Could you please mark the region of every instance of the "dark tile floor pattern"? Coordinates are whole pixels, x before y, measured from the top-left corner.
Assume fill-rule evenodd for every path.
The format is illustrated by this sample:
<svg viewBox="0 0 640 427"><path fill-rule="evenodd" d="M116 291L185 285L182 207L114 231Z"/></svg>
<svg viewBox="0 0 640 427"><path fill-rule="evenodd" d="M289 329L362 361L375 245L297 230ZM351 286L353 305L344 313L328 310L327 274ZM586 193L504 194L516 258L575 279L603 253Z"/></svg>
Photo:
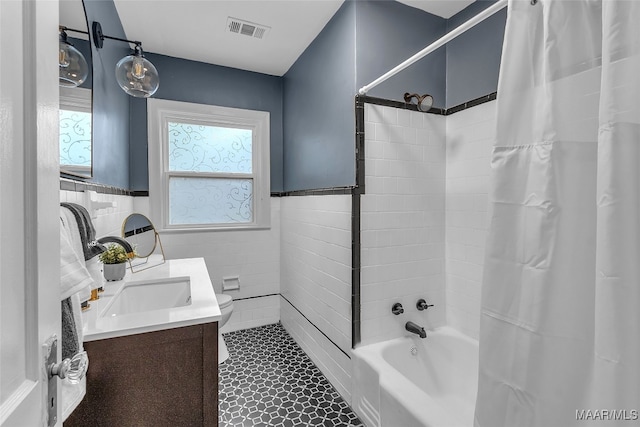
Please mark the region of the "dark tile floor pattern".
<svg viewBox="0 0 640 427"><path fill-rule="evenodd" d="M319 370L279 323L266 326L224 334L224 338L231 357L219 367L219 419L221 427L252 426L296 427L301 426L364 426L347 404Z"/></svg>

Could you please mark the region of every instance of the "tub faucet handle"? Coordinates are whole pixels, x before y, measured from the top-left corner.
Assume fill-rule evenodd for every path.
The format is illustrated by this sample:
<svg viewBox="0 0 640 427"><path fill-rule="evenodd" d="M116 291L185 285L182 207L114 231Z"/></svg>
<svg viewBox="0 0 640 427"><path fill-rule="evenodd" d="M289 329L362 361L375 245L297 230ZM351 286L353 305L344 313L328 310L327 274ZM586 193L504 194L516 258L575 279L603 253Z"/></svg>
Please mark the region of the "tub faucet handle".
<svg viewBox="0 0 640 427"><path fill-rule="evenodd" d="M416 305L416 308L420 311L422 311L434 306L433 304L427 304L427 302L423 299L419 299Z"/></svg>
<svg viewBox="0 0 640 427"><path fill-rule="evenodd" d="M404 310L401 303L395 303L392 307L392 312L394 315L398 315L404 313Z"/></svg>

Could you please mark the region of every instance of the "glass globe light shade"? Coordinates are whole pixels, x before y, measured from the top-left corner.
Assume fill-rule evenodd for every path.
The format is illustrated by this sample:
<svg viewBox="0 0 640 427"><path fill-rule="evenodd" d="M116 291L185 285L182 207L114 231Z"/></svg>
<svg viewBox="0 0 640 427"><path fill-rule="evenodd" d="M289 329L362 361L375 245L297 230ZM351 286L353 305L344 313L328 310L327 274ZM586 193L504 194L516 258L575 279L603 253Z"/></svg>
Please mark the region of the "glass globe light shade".
<svg viewBox="0 0 640 427"><path fill-rule="evenodd" d="M128 94L134 97L147 98L153 95L157 90L159 86L159 78L158 73L154 65L144 57L138 47L136 47L136 52L121 59L116 66L116 79L120 87Z"/></svg>
<svg viewBox="0 0 640 427"><path fill-rule="evenodd" d="M86 60L80 51L66 41L66 36L63 41L62 37L59 43L59 85L65 87L76 87L82 84L86 79L88 75L88 65Z"/></svg>

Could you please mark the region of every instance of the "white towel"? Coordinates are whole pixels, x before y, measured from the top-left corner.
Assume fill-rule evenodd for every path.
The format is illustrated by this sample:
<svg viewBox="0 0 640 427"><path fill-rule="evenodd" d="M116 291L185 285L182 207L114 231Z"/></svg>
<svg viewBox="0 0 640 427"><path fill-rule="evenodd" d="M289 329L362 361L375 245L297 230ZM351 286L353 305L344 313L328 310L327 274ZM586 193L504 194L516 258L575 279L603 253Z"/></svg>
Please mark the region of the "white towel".
<svg viewBox="0 0 640 427"><path fill-rule="evenodd" d="M82 246L82 241L79 229L76 218L70 210L64 207L60 206L60 217L68 233L69 240L73 249L76 253L79 259L84 260L84 254Z"/></svg>
<svg viewBox="0 0 640 427"><path fill-rule="evenodd" d="M79 292L86 293L86 287L90 290L93 283L93 280L85 265L84 261L79 259L77 254L73 249L69 240L67 229L61 221L60 228L60 271L61 301Z"/></svg>
<svg viewBox="0 0 640 427"><path fill-rule="evenodd" d="M79 261L88 268L88 266L83 261L84 255L80 233L76 218L70 210L64 207L60 206L60 216L62 224L64 224L69 242ZM81 302L89 300L90 298L91 289L101 286L101 284L96 284L96 278L89 269L89 274L93 277L94 282L85 288L81 290L79 295Z"/></svg>

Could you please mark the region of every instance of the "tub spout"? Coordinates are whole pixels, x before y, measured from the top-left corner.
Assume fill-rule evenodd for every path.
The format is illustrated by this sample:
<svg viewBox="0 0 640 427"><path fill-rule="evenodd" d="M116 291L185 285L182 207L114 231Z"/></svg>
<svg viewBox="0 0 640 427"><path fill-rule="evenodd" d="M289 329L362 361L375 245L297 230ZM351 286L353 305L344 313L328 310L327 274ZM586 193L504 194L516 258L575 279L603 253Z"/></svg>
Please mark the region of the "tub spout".
<svg viewBox="0 0 640 427"><path fill-rule="evenodd" d="M405 326L405 329L410 332L419 335L423 340L427 336L425 331L424 328L410 321L408 321Z"/></svg>

